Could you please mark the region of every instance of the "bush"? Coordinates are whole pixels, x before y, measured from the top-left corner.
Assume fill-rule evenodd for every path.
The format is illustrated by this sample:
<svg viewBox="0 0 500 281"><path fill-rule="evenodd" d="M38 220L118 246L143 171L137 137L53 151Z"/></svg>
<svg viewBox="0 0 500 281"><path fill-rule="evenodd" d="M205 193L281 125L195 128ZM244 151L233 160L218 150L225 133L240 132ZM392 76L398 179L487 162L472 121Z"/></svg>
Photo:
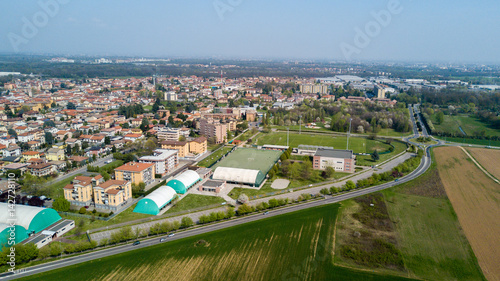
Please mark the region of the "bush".
<svg viewBox="0 0 500 281"><path fill-rule="evenodd" d="M181 228L186 228L194 225L194 224L193 220L189 217L183 217L181 220Z"/></svg>
<svg viewBox="0 0 500 281"><path fill-rule="evenodd" d="M53 204L52 207L54 210L58 211L65 212L69 211L71 205L69 201L62 197L60 197L55 199Z"/></svg>
<svg viewBox="0 0 500 281"><path fill-rule="evenodd" d="M79 213L82 214L86 214L87 212L86 208L85 207L81 207L79 210Z"/></svg>

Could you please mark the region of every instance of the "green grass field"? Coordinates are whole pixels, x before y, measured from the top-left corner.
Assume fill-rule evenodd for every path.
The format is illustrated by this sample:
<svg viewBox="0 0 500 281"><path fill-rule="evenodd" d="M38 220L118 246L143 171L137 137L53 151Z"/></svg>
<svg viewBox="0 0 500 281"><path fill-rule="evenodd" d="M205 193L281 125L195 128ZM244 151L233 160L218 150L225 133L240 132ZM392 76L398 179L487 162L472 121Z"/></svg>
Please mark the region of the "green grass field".
<svg viewBox="0 0 500 281"><path fill-rule="evenodd" d="M54 199L58 197L64 197L63 187L70 183L76 176L80 176L83 174L78 174L76 175L63 180L47 185L48 194L50 194L49 196L53 198Z"/></svg>
<svg viewBox="0 0 500 281"><path fill-rule="evenodd" d="M282 151L264 150L257 149L251 148L238 148L212 167L214 170L218 167L231 167L236 168L247 169L260 170L263 174L267 174L269 170L276 162L282 154Z"/></svg>
<svg viewBox="0 0 500 281"><path fill-rule="evenodd" d="M333 147L336 149L346 149L347 145L347 136L316 135L304 133L300 134L296 133L290 133L289 140L289 145L292 147L297 147L300 145L309 145ZM352 149L356 153L372 153L376 148L380 151L386 151L390 146L375 140L370 140L366 138L354 137L349 137L349 149ZM258 136L257 144L260 145L268 144L279 145L287 145L287 133L281 133L262 134Z"/></svg>
<svg viewBox="0 0 500 281"><path fill-rule="evenodd" d="M22 280L60 280L69 275L72 281L85 280L249 280L399 280L408 280L401 277L356 270L334 265L332 256L336 215L339 206L335 204L305 210L269 218L221 230L199 235L88 262L25 278Z"/></svg>
<svg viewBox="0 0 500 281"><path fill-rule="evenodd" d="M392 144L395 148L393 152L385 154L380 154L379 156L379 160L375 161L371 158L371 155L360 155L356 156L356 165L363 166L370 166L378 164L383 162L393 157L406 150L408 146L404 143L397 141L393 141Z"/></svg>
<svg viewBox="0 0 500 281"><path fill-rule="evenodd" d="M436 119L436 114L431 117L433 123L436 130L450 133L455 134L458 136L462 135L462 134L459 128L460 125L465 132L468 136L479 135L483 131L485 132L485 136L500 136L500 131L489 127L488 124L482 122L476 118L471 116L465 115L454 115L452 116L448 115L444 115L444 120L441 124L437 124Z"/></svg>
<svg viewBox="0 0 500 281"><path fill-rule="evenodd" d="M210 155L198 163L198 166L205 167L209 167L214 163L219 160L222 156L229 152L233 147L231 146L225 146L221 148L214 153Z"/></svg>
<svg viewBox="0 0 500 281"><path fill-rule="evenodd" d="M411 277L416 277L431 280L485 280L472 250L462 230L456 215L443 187L435 163L430 170L422 176L411 182L402 185L397 188L384 191L384 194L391 219L395 223L401 250L404 256L405 264Z"/></svg>
<svg viewBox="0 0 500 281"><path fill-rule="evenodd" d="M411 132L404 133L398 132L397 133L394 129L388 128L386 129L381 129L377 134L378 136L395 137L400 137L407 136L411 134ZM334 134L339 132L337 132L333 131L328 128L325 128L321 123L317 123L317 127L320 129L306 128L303 125L300 131L305 132L318 132ZM299 130L299 125L294 125L296 126L273 126L271 127L276 128L279 130L286 131L288 127L290 131L298 132ZM373 133L366 133L364 135L370 135Z"/></svg>
<svg viewBox="0 0 500 281"><path fill-rule="evenodd" d="M180 212L192 210L201 208L217 204L222 204L220 203L226 202L223 198L214 196L209 196L194 194L189 194L181 200L177 202L177 204L169 209L165 214L170 214Z"/></svg>

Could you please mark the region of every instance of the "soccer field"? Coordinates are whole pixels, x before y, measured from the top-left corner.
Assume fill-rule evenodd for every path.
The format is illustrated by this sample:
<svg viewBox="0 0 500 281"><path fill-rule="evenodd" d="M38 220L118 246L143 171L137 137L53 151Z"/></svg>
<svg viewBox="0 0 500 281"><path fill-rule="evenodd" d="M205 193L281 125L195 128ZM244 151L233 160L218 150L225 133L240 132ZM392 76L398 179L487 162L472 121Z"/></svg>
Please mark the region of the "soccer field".
<svg viewBox="0 0 500 281"><path fill-rule="evenodd" d="M265 175L276 162L282 154L282 151L264 150L257 149L251 148L238 148L212 167L213 171L218 167L228 167L245 169L260 170Z"/></svg>
<svg viewBox="0 0 500 281"><path fill-rule="evenodd" d="M289 138L289 145L292 147L297 147L300 145L311 145L332 147L336 149L347 149L347 136L316 135L303 133L302 134L290 133ZM349 149L352 149L356 153L372 153L375 149L380 152L388 150L390 146L387 144L374 140L370 140L366 138L354 137L349 137ZM257 141L258 145L272 144L273 145L287 145L287 133L271 133L269 134L260 134Z"/></svg>

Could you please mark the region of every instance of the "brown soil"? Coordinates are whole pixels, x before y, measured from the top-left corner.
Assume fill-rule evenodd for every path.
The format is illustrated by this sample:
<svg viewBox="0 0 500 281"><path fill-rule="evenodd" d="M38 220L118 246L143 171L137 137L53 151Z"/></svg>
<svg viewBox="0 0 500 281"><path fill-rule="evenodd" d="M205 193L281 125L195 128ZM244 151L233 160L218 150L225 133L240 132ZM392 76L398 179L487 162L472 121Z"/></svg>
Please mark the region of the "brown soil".
<svg viewBox="0 0 500 281"><path fill-rule="evenodd" d="M500 150L493 149L475 148L468 148L469 153L479 162L481 166L497 179L500 179Z"/></svg>
<svg viewBox="0 0 500 281"><path fill-rule="evenodd" d="M438 165L438 170L447 194L457 214L460 223L478 260L480 266L485 276L489 280L500 280L500 268L499 264L500 258L500 186L489 178L478 168L473 163L459 147L444 147L435 149L435 154ZM489 158L488 165L500 165L500 158ZM485 160L478 160L483 164Z"/></svg>

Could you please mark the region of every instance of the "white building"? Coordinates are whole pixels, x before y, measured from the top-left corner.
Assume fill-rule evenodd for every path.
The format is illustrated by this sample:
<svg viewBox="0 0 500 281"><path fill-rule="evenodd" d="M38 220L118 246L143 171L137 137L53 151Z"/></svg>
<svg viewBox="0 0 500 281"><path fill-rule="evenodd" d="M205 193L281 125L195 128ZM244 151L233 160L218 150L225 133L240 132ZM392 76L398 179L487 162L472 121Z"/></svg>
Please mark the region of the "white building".
<svg viewBox="0 0 500 281"><path fill-rule="evenodd" d="M178 150L158 149L154 151L152 156L144 156L139 159L139 163L155 163L155 170L157 174L164 175L174 170L178 165Z"/></svg>

